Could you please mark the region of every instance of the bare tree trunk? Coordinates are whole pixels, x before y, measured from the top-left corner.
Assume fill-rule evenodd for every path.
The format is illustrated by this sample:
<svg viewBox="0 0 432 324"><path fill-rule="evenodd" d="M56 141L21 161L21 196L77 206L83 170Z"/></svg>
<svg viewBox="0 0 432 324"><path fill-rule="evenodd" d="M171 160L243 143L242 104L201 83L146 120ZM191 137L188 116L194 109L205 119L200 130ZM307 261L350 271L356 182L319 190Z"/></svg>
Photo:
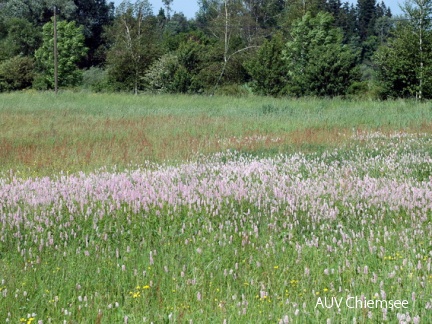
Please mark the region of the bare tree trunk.
<svg viewBox="0 0 432 324"><path fill-rule="evenodd" d="M423 72L424 67L423 54L423 14L424 14L423 10L423 6L421 6L420 9L421 13L420 14L420 22L419 41L420 61L420 67L419 86L419 98L420 102L422 100L423 84Z"/></svg>
<svg viewBox="0 0 432 324"><path fill-rule="evenodd" d="M55 94L59 93L58 92L58 54L57 37L58 39L57 30L57 9L55 5L54 7L54 19L53 23L54 33L54 41L53 39L54 45L54 72L54 82Z"/></svg>
<svg viewBox="0 0 432 324"><path fill-rule="evenodd" d="M229 38L229 17L228 4L228 0L224 0L224 11L225 15L224 38L224 53L223 60L224 60L220 74L215 85L212 93L214 94L225 72L226 67L228 62Z"/></svg>

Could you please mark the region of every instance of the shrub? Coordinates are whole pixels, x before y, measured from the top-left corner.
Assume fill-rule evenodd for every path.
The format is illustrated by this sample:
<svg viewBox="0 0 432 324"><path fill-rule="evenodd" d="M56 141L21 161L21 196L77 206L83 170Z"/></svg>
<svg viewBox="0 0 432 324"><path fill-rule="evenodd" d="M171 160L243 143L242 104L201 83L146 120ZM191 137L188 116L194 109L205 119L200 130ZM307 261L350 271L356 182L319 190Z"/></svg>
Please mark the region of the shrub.
<svg viewBox="0 0 432 324"><path fill-rule="evenodd" d="M0 64L0 91L8 91L21 90L30 87L34 78L34 60L29 57L16 56L5 61Z"/></svg>
<svg viewBox="0 0 432 324"><path fill-rule="evenodd" d="M101 92L109 90L108 78L107 71L101 68L97 67L91 67L91 68L83 72L83 82L82 87L85 89L97 92Z"/></svg>
<svg viewBox="0 0 432 324"><path fill-rule="evenodd" d="M165 54L151 65L148 71L145 75L144 79L146 82L149 89L156 92L161 93L165 93L178 91L181 92L185 92L182 86L179 86L178 81L178 76L176 76L179 69L179 61L177 56L172 54Z"/></svg>

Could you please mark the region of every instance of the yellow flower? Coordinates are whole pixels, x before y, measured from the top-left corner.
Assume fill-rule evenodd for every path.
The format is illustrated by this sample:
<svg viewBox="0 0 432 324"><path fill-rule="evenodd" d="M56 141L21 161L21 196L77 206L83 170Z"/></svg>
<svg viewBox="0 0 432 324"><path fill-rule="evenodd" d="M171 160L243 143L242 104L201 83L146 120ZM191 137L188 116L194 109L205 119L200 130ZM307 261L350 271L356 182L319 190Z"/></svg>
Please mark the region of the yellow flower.
<svg viewBox="0 0 432 324"><path fill-rule="evenodd" d="M141 288L145 289L150 289L150 286L148 285L146 285Z"/></svg>
<svg viewBox="0 0 432 324"><path fill-rule="evenodd" d="M274 266L274 269L278 269L280 267L278 266Z"/></svg>

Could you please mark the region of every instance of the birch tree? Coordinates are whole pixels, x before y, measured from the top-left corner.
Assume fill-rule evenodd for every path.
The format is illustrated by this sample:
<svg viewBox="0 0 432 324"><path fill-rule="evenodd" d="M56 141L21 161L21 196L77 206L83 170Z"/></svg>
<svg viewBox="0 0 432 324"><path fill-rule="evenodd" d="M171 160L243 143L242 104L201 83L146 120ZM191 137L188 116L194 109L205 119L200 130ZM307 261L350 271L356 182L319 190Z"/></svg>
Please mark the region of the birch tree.
<svg viewBox="0 0 432 324"><path fill-rule="evenodd" d="M113 26L108 30L107 37L112 40L112 45L108 51L107 55L108 71L111 81L114 82L116 90L133 90L134 94L138 94L139 90L144 89L144 77L148 68L156 58L159 53L156 36L156 26L157 22L155 18L152 14L151 6L147 0L141 0L134 3L127 1L123 1L119 6L116 13L116 17Z"/></svg>
<svg viewBox="0 0 432 324"><path fill-rule="evenodd" d="M217 73L214 82L213 93L217 88L224 78L226 82L231 83L227 80L227 72L232 65L237 74L243 68L241 63L235 61L242 55L239 54L244 54L249 50L255 49L260 41L259 26L252 18L251 14L247 9L245 2L240 0L210 0L206 1L201 1L201 8L198 17L198 22L206 16L205 29L210 37L217 39L217 49L220 54L219 61L214 63L220 67L216 69L214 65L208 68Z"/></svg>
<svg viewBox="0 0 432 324"><path fill-rule="evenodd" d="M423 92L425 77L425 63L426 57L425 46L430 48L430 44L425 44L425 40L430 39L430 33L432 13L432 0L406 0L404 4L401 8L409 20L416 38L418 43L419 58L418 67L418 91L417 95L420 100L423 98Z"/></svg>

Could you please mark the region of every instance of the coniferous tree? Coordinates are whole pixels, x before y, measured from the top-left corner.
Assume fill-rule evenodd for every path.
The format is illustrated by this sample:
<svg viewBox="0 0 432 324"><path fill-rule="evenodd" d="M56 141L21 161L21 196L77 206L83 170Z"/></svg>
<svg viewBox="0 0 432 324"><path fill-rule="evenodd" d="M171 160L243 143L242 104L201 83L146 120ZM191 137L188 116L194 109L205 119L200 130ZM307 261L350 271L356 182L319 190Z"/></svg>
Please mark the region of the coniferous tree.
<svg viewBox="0 0 432 324"><path fill-rule="evenodd" d="M376 0L358 0L357 4L358 18L358 29L359 37L361 42L365 41L369 36L373 34L375 19L376 21Z"/></svg>
<svg viewBox="0 0 432 324"><path fill-rule="evenodd" d="M334 27L334 20L331 14L323 12L319 12L314 18L309 12L304 16L293 24L291 32L291 40L287 42L285 50L283 55L288 68L288 72L287 93L296 96L312 95L310 96L337 96L346 94L348 89L354 81L359 80L359 75L357 67L358 61L358 54L349 46L343 44L343 38L342 31L338 28Z"/></svg>

